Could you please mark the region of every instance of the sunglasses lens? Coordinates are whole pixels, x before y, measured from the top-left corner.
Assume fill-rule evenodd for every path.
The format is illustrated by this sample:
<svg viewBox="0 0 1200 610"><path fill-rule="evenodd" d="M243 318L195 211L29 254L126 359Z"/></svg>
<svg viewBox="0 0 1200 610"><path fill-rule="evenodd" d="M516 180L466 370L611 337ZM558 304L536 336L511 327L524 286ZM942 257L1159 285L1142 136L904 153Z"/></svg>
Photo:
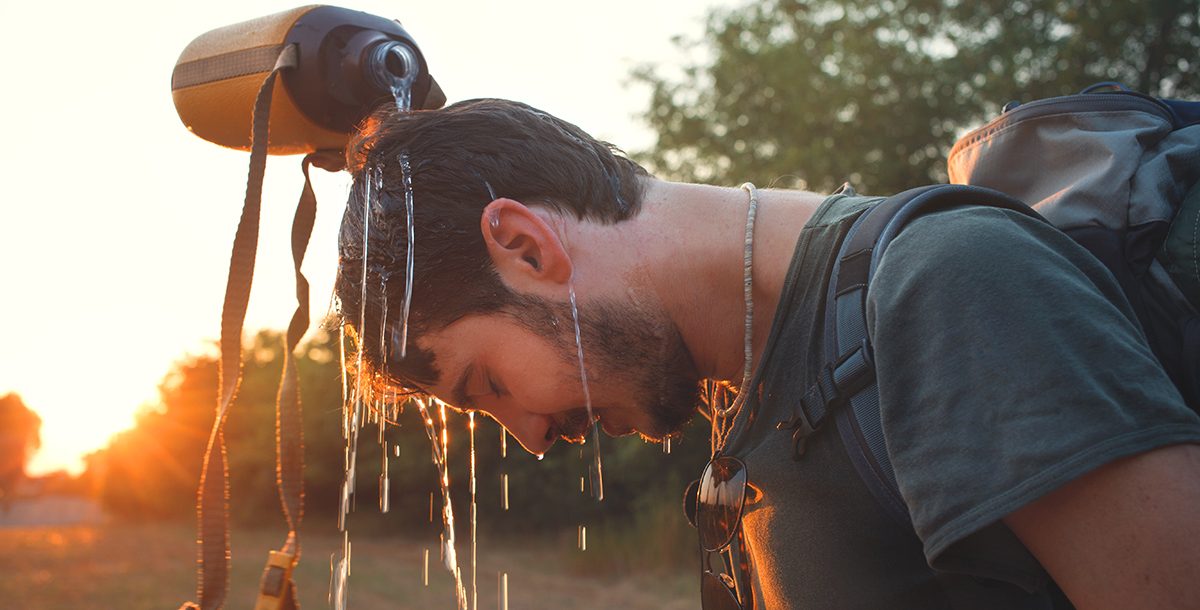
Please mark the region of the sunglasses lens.
<svg viewBox="0 0 1200 610"><path fill-rule="evenodd" d="M705 551L717 551L728 545L737 529L745 497L747 477L744 464L736 458L725 456L714 459L708 464L700 480L698 492L696 517L702 546Z"/></svg>
<svg viewBox="0 0 1200 610"><path fill-rule="evenodd" d="M697 527L697 523L696 516L699 490L700 480L694 480L688 486L685 491L683 501L685 515L689 524L694 528Z"/></svg>
<svg viewBox="0 0 1200 610"><path fill-rule="evenodd" d="M709 572L704 572L702 576L702 610L742 610L734 589L720 577Z"/></svg>

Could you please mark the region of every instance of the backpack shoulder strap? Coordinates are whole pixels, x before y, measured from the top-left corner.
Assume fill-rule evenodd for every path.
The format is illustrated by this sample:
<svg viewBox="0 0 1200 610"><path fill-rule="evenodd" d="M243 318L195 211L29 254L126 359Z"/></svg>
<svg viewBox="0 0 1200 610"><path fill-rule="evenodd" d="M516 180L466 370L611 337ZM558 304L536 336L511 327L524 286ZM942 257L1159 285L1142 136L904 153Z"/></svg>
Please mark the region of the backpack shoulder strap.
<svg viewBox="0 0 1200 610"><path fill-rule="evenodd" d="M922 215L962 205L983 205L1012 210L1040 219L1040 215L1024 204L995 190L961 185L935 185L909 190L886 199L857 219L840 245L827 288L824 321L824 356L827 363L802 397L794 418L778 427L792 429L796 459L803 457L807 438L823 427L829 417L833 415L848 454L862 480L889 516L901 524L912 527L908 509L901 496L888 455L882 426L871 339L867 328L866 307L869 285L886 247L910 221Z"/></svg>

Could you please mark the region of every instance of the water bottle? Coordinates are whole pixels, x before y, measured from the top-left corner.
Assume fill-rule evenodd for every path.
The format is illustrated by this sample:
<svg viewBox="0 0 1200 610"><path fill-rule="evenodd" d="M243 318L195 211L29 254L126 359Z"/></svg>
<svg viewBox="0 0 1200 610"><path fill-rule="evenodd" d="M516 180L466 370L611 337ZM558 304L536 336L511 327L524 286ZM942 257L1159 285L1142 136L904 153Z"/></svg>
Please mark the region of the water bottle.
<svg viewBox="0 0 1200 610"><path fill-rule="evenodd" d="M407 102L413 109L440 108L446 100L412 37L395 21L365 13L332 6L315 5L298 8L212 30L196 38L184 49L172 73L173 102L184 125L195 134L219 145L244 150L250 150L253 106L260 87L289 47L291 66L280 70L271 105L268 153L281 155L343 149L356 125L383 103Z"/></svg>

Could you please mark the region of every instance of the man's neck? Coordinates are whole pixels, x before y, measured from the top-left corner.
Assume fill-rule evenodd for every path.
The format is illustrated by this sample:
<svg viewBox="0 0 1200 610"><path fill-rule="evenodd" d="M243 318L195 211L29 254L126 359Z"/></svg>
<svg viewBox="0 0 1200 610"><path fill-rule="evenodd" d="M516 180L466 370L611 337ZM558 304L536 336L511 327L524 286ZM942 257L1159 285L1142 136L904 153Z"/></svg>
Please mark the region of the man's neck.
<svg viewBox="0 0 1200 610"><path fill-rule="evenodd" d="M745 189L648 180L642 207L633 227L635 265L679 331L699 373L704 377L740 382L744 365L745 312L743 259L749 196ZM755 366L763 352L800 231L823 200L823 195L801 191L759 189L753 245L753 346Z"/></svg>

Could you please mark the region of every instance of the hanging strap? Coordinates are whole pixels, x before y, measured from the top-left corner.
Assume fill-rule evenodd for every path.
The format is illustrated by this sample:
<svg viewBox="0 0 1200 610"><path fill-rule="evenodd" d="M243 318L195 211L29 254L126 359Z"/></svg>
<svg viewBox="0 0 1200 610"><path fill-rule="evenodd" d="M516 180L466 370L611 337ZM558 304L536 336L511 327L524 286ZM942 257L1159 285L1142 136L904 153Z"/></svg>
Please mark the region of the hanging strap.
<svg viewBox="0 0 1200 610"><path fill-rule="evenodd" d="M315 220L316 200L309 173L311 164L330 171L339 171L344 168L344 157L341 151L320 151L306 156L301 166L305 181L293 221L291 242L296 282L297 308L288 327L283 371L276 407L276 431L277 485L283 511L289 532L281 551L271 551L262 578L255 610L293 610L298 608L295 583L292 577L292 569L300 558L299 526L303 516L303 437L302 414L294 352L309 326L309 285L301 270Z"/></svg>
<svg viewBox="0 0 1200 610"><path fill-rule="evenodd" d="M217 610L223 607L227 595L230 563L228 516L228 473L223 429L229 408L236 396L241 376L241 338L254 269L260 218L262 189L268 143L269 116L274 86L279 71L297 65L297 50L293 44L282 50L258 92L253 112L250 161L246 193L242 213L234 240L222 314L218 404L203 463L198 495L198 604L189 602L183 607L204 610ZM290 469L300 462L290 456L280 461ZM300 501L296 500L296 513L289 515L289 528L294 514L298 523ZM292 390L298 410L298 395ZM289 541L294 544L294 535L289 534Z"/></svg>

